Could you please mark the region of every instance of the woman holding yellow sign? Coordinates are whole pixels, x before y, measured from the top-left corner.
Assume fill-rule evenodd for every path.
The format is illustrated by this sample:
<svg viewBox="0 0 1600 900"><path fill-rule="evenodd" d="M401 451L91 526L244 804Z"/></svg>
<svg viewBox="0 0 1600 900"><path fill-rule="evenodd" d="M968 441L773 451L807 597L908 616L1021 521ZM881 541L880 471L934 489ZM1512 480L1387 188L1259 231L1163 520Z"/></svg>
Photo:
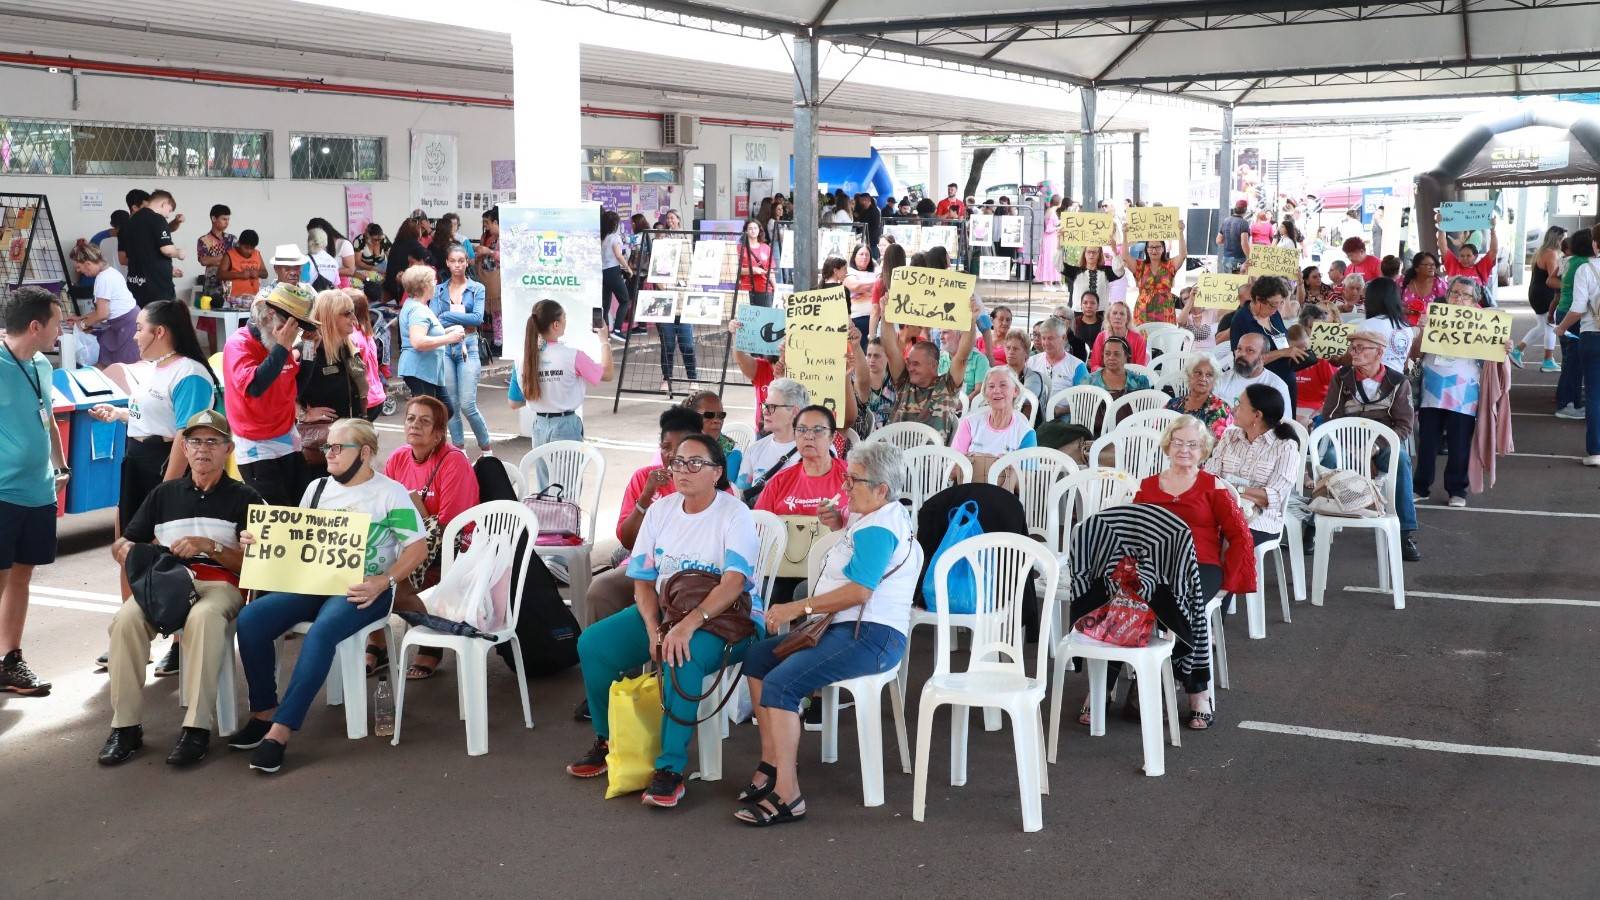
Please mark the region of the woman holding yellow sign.
<svg viewBox="0 0 1600 900"><path fill-rule="evenodd" d="M1480 392L1484 362L1475 358L1419 352L1423 342L1419 340L1411 348L1412 355L1421 357L1422 383L1421 404L1417 412L1417 449L1413 475L1414 494L1420 500L1429 498L1442 437L1447 454L1444 475L1444 484L1450 507L1465 507L1469 484L1469 468L1474 434L1481 401ZM1450 280L1445 302L1451 305L1478 307L1482 305L1482 292L1478 283L1470 277L1460 276ZM1419 323L1424 334L1427 330L1428 312L1425 308Z"/></svg>
<svg viewBox="0 0 1600 900"><path fill-rule="evenodd" d="M1144 259L1135 259L1131 252L1131 246L1124 245L1120 255L1123 265L1132 272L1139 291L1133 312L1135 325L1153 322L1176 323L1176 305L1173 293L1173 283L1186 258L1183 223L1180 215L1176 222L1176 254L1170 256L1166 240L1148 240L1143 243Z"/></svg>
<svg viewBox="0 0 1600 900"><path fill-rule="evenodd" d="M332 424L324 450L330 475L307 486L301 507L362 513L370 517L361 578L343 595L319 596L276 591L255 599L240 613L237 623L238 645L248 684L252 718L227 741L232 749L253 751L249 768L267 774L280 771L291 732L300 728L313 698L328 676L338 643L389 614L397 580L409 576L427 557L426 532L414 502L404 486L373 470L371 464L379 449L375 427L363 419L344 418ZM301 622L313 623L303 642L287 689L280 699L277 689L277 663L274 641ZM240 543L247 548L263 537L248 531L239 533Z"/></svg>

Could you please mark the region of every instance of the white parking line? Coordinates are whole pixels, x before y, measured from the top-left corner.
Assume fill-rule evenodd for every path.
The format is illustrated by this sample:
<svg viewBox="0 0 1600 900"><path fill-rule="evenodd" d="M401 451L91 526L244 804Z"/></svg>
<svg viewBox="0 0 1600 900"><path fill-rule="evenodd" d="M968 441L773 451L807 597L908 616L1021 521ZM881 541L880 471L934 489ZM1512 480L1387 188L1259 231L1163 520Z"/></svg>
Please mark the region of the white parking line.
<svg viewBox="0 0 1600 900"><path fill-rule="evenodd" d="M1425 510L1460 512L1494 513L1510 515L1576 518L1589 518L1600 519L1600 513L1555 512L1551 511L1521 510L1480 507L1458 507L1418 504L1415 508L1420 511Z"/></svg>
<svg viewBox="0 0 1600 900"><path fill-rule="evenodd" d="M1493 756L1593 766L1600 766L1600 756L1594 756L1521 748L1453 743L1388 736L1255 721L1243 721L1238 727L1249 730L1401 748L1470 755Z"/></svg>
<svg viewBox="0 0 1600 900"><path fill-rule="evenodd" d="M119 607L115 607L105 604L57 598L34 591L30 597L29 606L40 606L108 614L115 614Z"/></svg>
<svg viewBox="0 0 1600 900"><path fill-rule="evenodd" d="M1417 598L1458 600L1487 603L1529 605L1550 605L1600 608L1600 600L1585 600L1561 598L1534 598L1500 597L1406 590L1407 598ZM1377 594L1388 596L1393 592L1372 587L1356 586L1345 586L1344 591L1351 592Z"/></svg>
<svg viewBox="0 0 1600 900"><path fill-rule="evenodd" d="M1513 452L1507 455L1512 457L1553 459L1564 460L1581 461L1584 457L1573 455L1547 454L1533 453Z"/></svg>
<svg viewBox="0 0 1600 900"><path fill-rule="evenodd" d="M35 584L30 587L31 593L36 594L43 593L62 598L97 601L115 606L121 606L122 599L116 595L112 594L92 592Z"/></svg>

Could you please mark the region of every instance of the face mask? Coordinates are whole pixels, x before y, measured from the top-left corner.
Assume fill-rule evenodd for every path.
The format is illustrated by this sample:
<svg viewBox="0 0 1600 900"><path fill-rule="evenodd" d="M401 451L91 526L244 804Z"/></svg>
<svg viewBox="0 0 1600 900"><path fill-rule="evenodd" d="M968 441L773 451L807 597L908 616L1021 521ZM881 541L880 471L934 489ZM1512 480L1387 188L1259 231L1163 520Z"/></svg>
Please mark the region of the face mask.
<svg viewBox="0 0 1600 900"><path fill-rule="evenodd" d="M362 464L361 459L358 452L354 461L341 473L330 472L333 478L342 485L348 484L355 476L358 472Z"/></svg>

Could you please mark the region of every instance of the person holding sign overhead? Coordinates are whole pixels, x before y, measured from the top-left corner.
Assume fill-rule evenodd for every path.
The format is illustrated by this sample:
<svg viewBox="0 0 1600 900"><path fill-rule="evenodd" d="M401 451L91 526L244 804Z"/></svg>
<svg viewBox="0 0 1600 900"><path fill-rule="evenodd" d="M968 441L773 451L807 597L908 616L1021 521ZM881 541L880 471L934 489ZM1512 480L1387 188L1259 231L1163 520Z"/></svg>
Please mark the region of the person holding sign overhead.
<svg viewBox="0 0 1600 900"><path fill-rule="evenodd" d="M1173 283L1186 258L1183 223L1180 216L1177 222L1176 254L1170 256L1166 240L1150 240L1143 243L1144 259L1136 259L1131 252L1131 246L1124 246L1121 255L1122 263L1133 275L1139 291L1134 310L1134 323L1163 322L1176 324L1176 306L1173 294Z"/></svg>
<svg viewBox="0 0 1600 900"><path fill-rule="evenodd" d="M1069 286L1070 306L1074 311L1084 311L1083 299L1086 294L1092 294L1097 300L1108 292L1109 286L1119 281L1124 276L1125 270L1121 257L1114 256L1108 261L1103 247L1099 246L1084 247L1074 263L1069 263L1063 267L1064 282Z"/></svg>
<svg viewBox="0 0 1600 900"><path fill-rule="evenodd" d="M1437 226L1437 245L1444 257L1444 273L1451 278L1461 276L1470 278L1483 288L1486 296L1491 289L1498 252L1497 216L1491 214L1488 219L1488 248L1486 253L1480 254L1478 246L1468 242L1461 243L1457 249L1452 249L1442 226L1443 221L1440 211L1436 210L1435 215Z"/></svg>
<svg viewBox="0 0 1600 900"><path fill-rule="evenodd" d="M947 374L939 376L940 349L932 342L920 341L911 347L909 353L903 353L895 327L886 324L880 328L883 346L886 353L889 373L894 382L896 397L889 416L889 423L912 421L928 425L940 432L947 445L962 415L961 387L968 357L973 348L978 317L981 311L981 303L975 297L970 300L971 322L953 353Z"/></svg>
<svg viewBox="0 0 1600 900"><path fill-rule="evenodd" d="M276 591L255 599L239 616L237 634L239 651L248 684L252 718L227 742L232 749L253 751L249 768L269 775L281 770L290 734L300 728L314 696L328 676L338 644L363 627L388 616L398 579L408 577L427 557L426 528L407 488L371 468L380 447L374 426L363 419L342 419L332 424L324 450L330 475L307 486L300 507L364 513L370 517L361 578L344 595L318 596ZM304 640L288 687L280 699L277 688L277 661L274 642L301 621L313 623ZM247 548L263 537L246 530L238 538Z"/></svg>
<svg viewBox="0 0 1600 900"><path fill-rule="evenodd" d="M1450 507L1465 507L1469 484L1469 467L1477 413L1480 406L1480 387L1484 361L1469 357L1420 352L1423 341L1417 341L1411 348L1412 357L1421 356L1422 380L1421 403L1417 413L1417 448L1413 480L1414 495L1420 500L1430 497L1442 437L1447 455L1444 474L1444 484ZM1481 287L1472 277L1460 276L1451 280L1446 299L1448 305L1479 307L1482 299ZM1419 323L1423 333L1427 333L1428 313L1435 309L1425 311Z"/></svg>
<svg viewBox="0 0 1600 900"><path fill-rule="evenodd" d="M245 530L248 506L263 503L258 492L226 475L226 464L233 445L226 418L213 410L203 409L186 420L180 438L188 473L155 486L110 549L115 561L126 568L135 545L166 549L181 561L193 578L194 596L183 624L183 642L188 662L182 669L182 693L189 700L178 742L166 760L169 765L186 766L204 759L209 748L221 666L232 651L227 628L245 605L237 583L244 556L238 535ZM98 762L109 767L128 761L142 746L142 690L155 629L137 599L122 603L110 626L111 646L107 662L113 712L111 733L99 753ZM152 565L157 553L141 553L144 570Z"/></svg>

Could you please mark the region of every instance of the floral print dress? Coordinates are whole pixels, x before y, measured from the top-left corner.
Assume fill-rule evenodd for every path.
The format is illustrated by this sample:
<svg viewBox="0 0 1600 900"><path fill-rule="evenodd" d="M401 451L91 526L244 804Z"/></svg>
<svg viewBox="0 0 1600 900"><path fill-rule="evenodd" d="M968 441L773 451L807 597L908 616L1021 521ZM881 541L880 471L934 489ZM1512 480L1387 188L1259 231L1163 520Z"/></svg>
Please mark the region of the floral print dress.
<svg viewBox="0 0 1600 900"><path fill-rule="evenodd" d="M1172 289L1178 266L1176 260L1165 260L1160 263L1153 263L1147 260L1135 260L1132 271L1138 288L1138 297L1133 313L1134 325L1155 322L1176 323L1176 304Z"/></svg>

